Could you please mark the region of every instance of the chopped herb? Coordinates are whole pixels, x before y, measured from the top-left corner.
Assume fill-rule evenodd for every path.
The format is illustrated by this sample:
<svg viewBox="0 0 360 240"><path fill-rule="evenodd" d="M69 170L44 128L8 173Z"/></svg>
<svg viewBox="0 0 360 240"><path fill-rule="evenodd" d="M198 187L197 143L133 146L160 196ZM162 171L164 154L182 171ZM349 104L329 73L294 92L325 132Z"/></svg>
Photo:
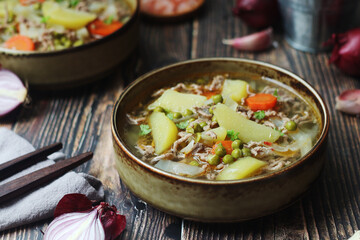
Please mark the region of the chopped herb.
<svg viewBox="0 0 360 240"><path fill-rule="evenodd" d="M71 7L76 7L79 2L79 0L70 0L69 5Z"/></svg>
<svg viewBox="0 0 360 240"><path fill-rule="evenodd" d="M235 140L239 139L238 136L239 132L235 132L234 130L228 130L227 133L227 137L229 137L231 141L235 141Z"/></svg>
<svg viewBox="0 0 360 240"><path fill-rule="evenodd" d="M280 136L284 136L284 133L279 130L274 129L280 133Z"/></svg>
<svg viewBox="0 0 360 240"><path fill-rule="evenodd" d="M165 115L171 120L175 119L174 118L173 113L170 112Z"/></svg>
<svg viewBox="0 0 360 240"><path fill-rule="evenodd" d="M63 0L54 0L59 3L65 1Z"/></svg>
<svg viewBox="0 0 360 240"><path fill-rule="evenodd" d="M151 131L150 126L145 124L141 124L140 127L140 131L139 135L142 136L149 134Z"/></svg>
<svg viewBox="0 0 360 240"><path fill-rule="evenodd" d="M254 117L259 120L261 120L265 118L265 114L264 110L260 110L262 111L258 111L254 113Z"/></svg>
<svg viewBox="0 0 360 240"><path fill-rule="evenodd" d="M176 126L180 129L186 129L189 123L187 122L189 121L183 121L176 124Z"/></svg>
<svg viewBox="0 0 360 240"><path fill-rule="evenodd" d="M48 19L49 21L50 16L43 16L41 20L41 23L47 23Z"/></svg>
<svg viewBox="0 0 360 240"><path fill-rule="evenodd" d="M107 24L111 24L113 22L114 16L109 16L108 18L104 20L104 23Z"/></svg>
<svg viewBox="0 0 360 240"><path fill-rule="evenodd" d="M275 89L274 93L272 94L276 97L278 98L276 99L280 99L280 96L278 94L278 89Z"/></svg>
<svg viewBox="0 0 360 240"><path fill-rule="evenodd" d="M275 89L275 90L273 94L275 97L278 97L278 89Z"/></svg>

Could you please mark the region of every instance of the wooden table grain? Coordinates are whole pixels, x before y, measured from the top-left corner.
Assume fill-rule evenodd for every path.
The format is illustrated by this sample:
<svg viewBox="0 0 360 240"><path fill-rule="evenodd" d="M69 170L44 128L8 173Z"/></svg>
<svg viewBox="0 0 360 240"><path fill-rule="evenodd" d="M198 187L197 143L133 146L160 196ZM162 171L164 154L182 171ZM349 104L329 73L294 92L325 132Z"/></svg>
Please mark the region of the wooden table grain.
<svg viewBox="0 0 360 240"><path fill-rule="evenodd" d="M139 44L135 52L110 76L88 86L60 93L29 91L32 98L31 104L8 117L0 120L0 126L9 128L32 143L37 148L58 141L63 142L65 155L70 156L87 151L94 151L93 160L77 168L76 171L89 173L100 179L105 186L106 200L117 207L127 220L126 229L118 239L160 239L164 240L221 239L348 239L360 226L360 117L347 115L335 110L335 97L345 89L360 88L360 79L345 75L327 63L329 53L310 54L294 50L286 43L280 30L276 30L277 47L258 53L240 52L222 44L222 39L245 35L254 31L246 26L240 19L233 16L231 11L235 1L207 0L201 11L193 18L177 23L160 23L142 19ZM331 123L326 154L326 162L324 170L320 178L305 196L283 211L261 218L241 223L209 224L190 221L169 215L151 207L133 195L121 181L114 167L114 157L111 138L110 121L113 104L127 84L146 72L165 65L183 60L204 57L238 57L268 62L287 69L304 78L319 91L329 108ZM42 233L52 219L48 219L32 224L0 232L0 240L17 239L42 239Z"/></svg>

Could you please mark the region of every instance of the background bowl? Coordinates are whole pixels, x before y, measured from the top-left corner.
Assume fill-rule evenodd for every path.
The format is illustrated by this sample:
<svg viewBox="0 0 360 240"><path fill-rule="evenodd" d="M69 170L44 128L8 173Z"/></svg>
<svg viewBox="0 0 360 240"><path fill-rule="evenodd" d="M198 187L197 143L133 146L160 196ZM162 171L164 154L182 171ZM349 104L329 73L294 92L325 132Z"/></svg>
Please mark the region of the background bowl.
<svg viewBox="0 0 360 240"><path fill-rule="evenodd" d="M317 91L304 80L288 71L270 64L250 60L226 58L212 58L187 61L161 68L140 77L124 90L115 105L112 120L112 133L116 158L116 166L122 180L134 194L153 206L163 211L188 219L209 222L223 222L247 220L263 216L282 209L291 204L307 191L318 177L324 164L323 152L325 147L329 126L329 116L327 108ZM141 102L146 102L154 90L188 79L209 75L214 75L228 73L230 78L253 77L262 76L267 81L274 82L288 89L295 89L298 96L302 98L313 107L320 123L320 136L311 151L293 164L276 172L241 180L227 181L212 181L186 178L162 171L140 160L137 152L125 136L127 123L125 112L131 112Z"/></svg>
<svg viewBox="0 0 360 240"><path fill-rule="evenodd" d="M10 70L16 73L23 81L28 82L31 87L38 89L56 89L73 87L87 83L105 76L110 73L112 69L122 61L133 51L137 44L139 20L139 4L138 0L127 0L133 11L133 15L124 26L114 33L103 38L77 47L54 51L40 52L18 51L0 47L0 62L2 67Z"/></svg>

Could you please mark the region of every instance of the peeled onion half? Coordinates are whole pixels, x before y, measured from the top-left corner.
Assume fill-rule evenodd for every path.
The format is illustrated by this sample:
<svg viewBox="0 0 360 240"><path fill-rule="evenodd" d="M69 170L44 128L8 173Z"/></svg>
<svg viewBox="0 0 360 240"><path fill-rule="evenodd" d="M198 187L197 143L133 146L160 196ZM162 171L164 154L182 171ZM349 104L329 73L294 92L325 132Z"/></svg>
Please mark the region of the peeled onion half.
<svg viewBox="0 0 360 240"><path fill-rule="evenodd" d="M19 78L12 72L8 70L4 69L0 69L0 117L7 115L9 113L15 109L25 101L27 94L27 89Z"/></svg>

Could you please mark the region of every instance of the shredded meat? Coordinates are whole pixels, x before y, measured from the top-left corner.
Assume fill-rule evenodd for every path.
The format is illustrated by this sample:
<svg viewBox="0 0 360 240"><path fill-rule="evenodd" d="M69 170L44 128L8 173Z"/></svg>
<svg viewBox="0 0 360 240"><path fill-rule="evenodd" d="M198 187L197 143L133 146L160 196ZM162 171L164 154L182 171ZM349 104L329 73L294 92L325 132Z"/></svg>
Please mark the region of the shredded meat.
<svg viewBox="0 0 360 240"><path fill-rule="evenodd" d="M213 115L209 113L209 107L194 107L195 112L201 116L201 117L208 118L212 118Z"/></svg>
<svg viewBox="0 0 360 240"><path fill-rule="evenodd" d="M216 133L210 130L211 131L208 131L205 133L204 134L212 138L212 139L216 139L217 137Z"/></svg>
<svg viewBox="0 0 360 240"><path fill-rule="evenodd" d="M189 133L183 136L179 139L174 142L172 146L171 151L175 153L176 154L178 150L177 151L178 146L186 141L191 137L193 136L191 135L193 134Z"/></svg>
<svg viewBox="0 0 360 240"><path fill-rule="evenodd" d="M138 125L145 122L146 118L147 117L136 117L129 114L126 114L128 120L130 124Z"/></svg>
<svg viewBox="0 0 360 240"><path fill-rule="evenodd" d="M217 91L221 89L224 81L225 80L224 76L220 75L214 77L211 84L209 85L211 86L206 86L205 89L209 91Z"/></svg>
<svg viewBox="0 0 360 240"><path fill-rule="evenodd" d="M168 159L170 160L174 158L175 156L176 155L172 152L170 151L166 153L158 156L150 160L150 163L154 164L158 162L159 160Z"/></svg>
<svg viewBox="0 0 360 240"><path fill-rule="evenodd" d="M155 149L150 145L142 145L140 146L136 146L137 150L143 155L142 158L145 161L150 159L148 158L150 158L154 155Z"/></svg>

